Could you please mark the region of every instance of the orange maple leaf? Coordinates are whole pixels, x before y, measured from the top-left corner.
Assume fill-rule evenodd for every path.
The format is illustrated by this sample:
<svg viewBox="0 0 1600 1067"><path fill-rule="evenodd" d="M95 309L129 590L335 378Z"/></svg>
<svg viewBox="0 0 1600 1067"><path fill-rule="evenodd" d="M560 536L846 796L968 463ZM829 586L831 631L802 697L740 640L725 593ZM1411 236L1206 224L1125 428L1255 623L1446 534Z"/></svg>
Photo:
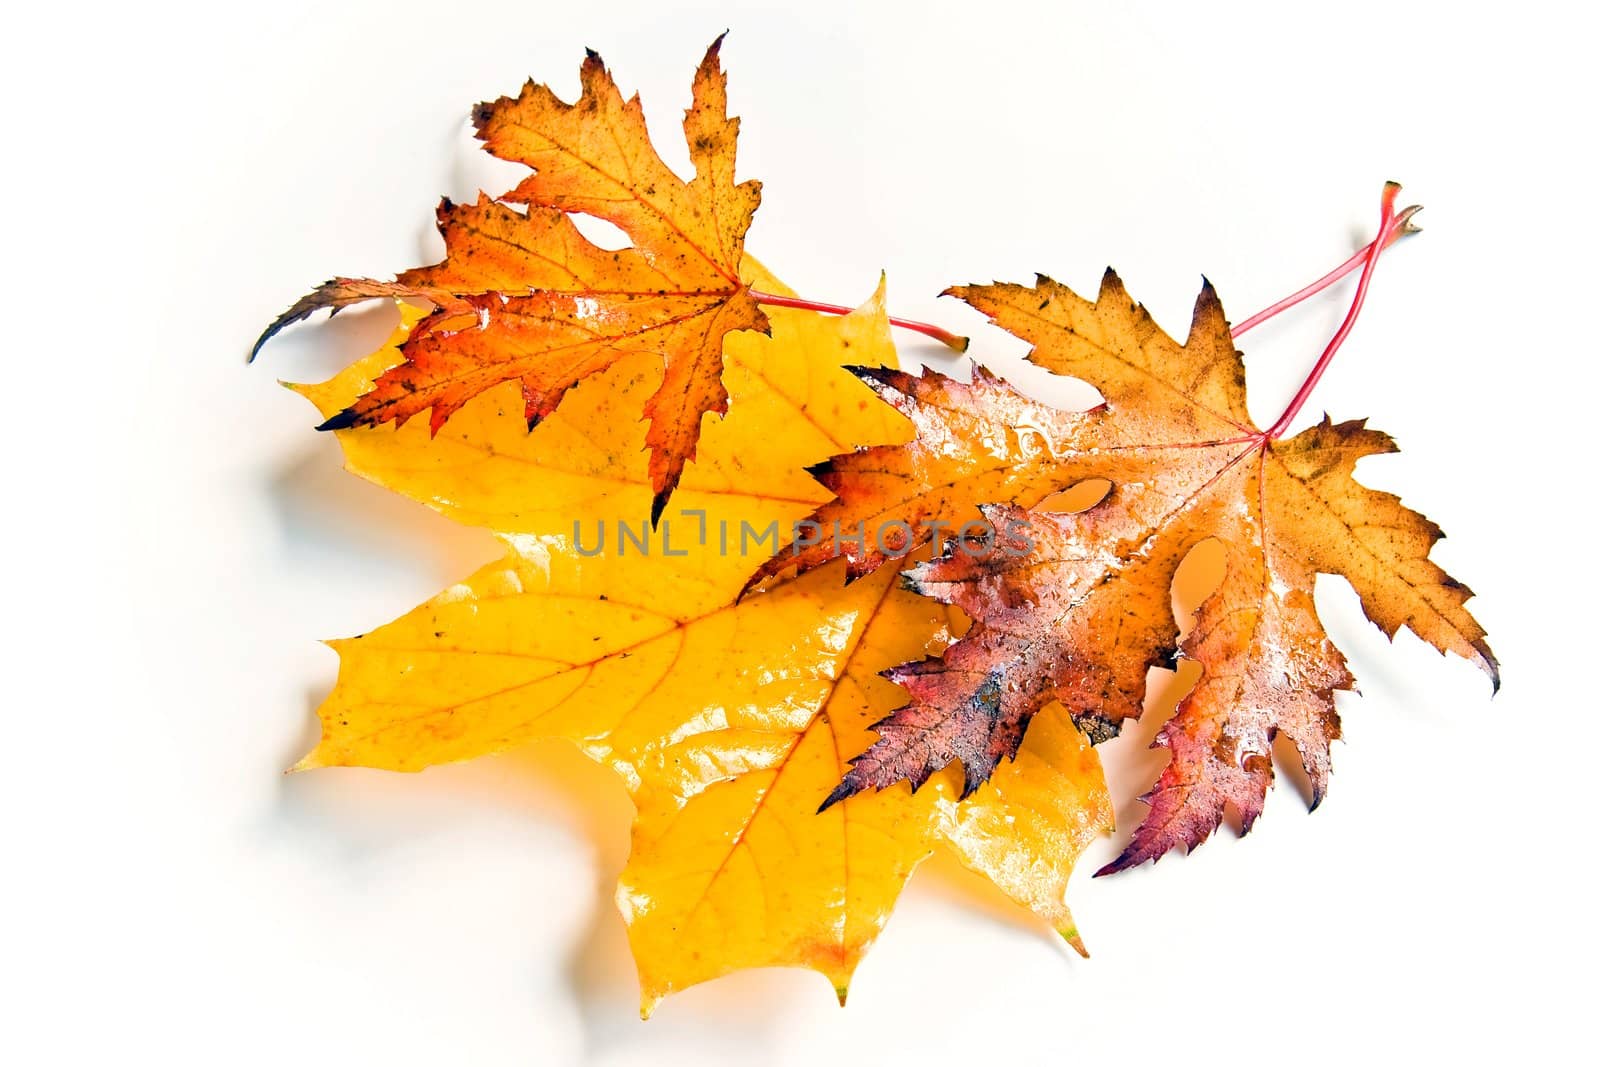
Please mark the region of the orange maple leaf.
<svg viewBox="0 0 1600 1067"><path fill-rule="evenodd" d="M323 308L333 311L377 297L421 298L434 306L403 347L404 361L379 376L370 390L324 421L321 430L403 422L426 410L434 432L470 399L503 382L519 381L529 427L551 413L568 390L634 352L650 352L665 365L662 384L645 406L655 522L700 440L702 415L727 411L723 374L723 337L736 330L768 331L767 319L739 272L746 232L760 198L759 182L733 180L738 121L726 114L726 77L719 65L720 36L700 63L683 127L696 177L686 183L661 161L650 142L639 98L624 100L599 56L590 51L581 68L582 95L567 105L547 87L529 81L519 96L480 105L473 113L477 134L490 154L531 167L535 172L498 200L481 195L472 205L442 201L437 218L447 251L442 263L405 272L392 282L335 277L295 303L265 330L255 351L279 330ZM618 225L634 242L630 248L608 251L588 241L572 222L573 214L589 215Z"/></svg>
<svg viewBox="0 0 1600 1067"><path fill-rule="evenodd" d="M1405 626L1433 646L1472 660L1498 682L1498 665L1465 602L1472 594L1427 558L1440 529L1390 495L1364 487L1353 478L1358 458L1397 450L1391 439L1359 422L1324 422L1286 440L1281 436L1355 318L1378 254L1406 224L1411 212L1394 214L1392 184L1385 192L1383 222L1348 319L1296 399L1269 430L1255 428L1246 409L1244 367L1214 290L1202 288L1186 343L1168 337L1109 270L1094 302L1043 276L1032 286L997 284L949 290L1033 345L1030 362L1096 385L1106 402L1088 412L1063 412L1027 398L980 368L971 384L872 368L859 373L916 425L911 441L839 456L814 471L838 496L812 517L836 534L767 563L757 581L796 561L803 572L843 547L852 574L861 575L933 537L933 519L953 527L977 519L982 536L957 537L944 557L905 572L912 588L970 614L973 628L940 655L887 673L910 692L910 702L877 725L878 740L857 758L827 803L906 778L915 787L949 763L961 764L969 793L1017 751L1032 715L1054 700L1068 708L1090 736L1104 739L1143 708L1146 672L1177 654L1200 663L1203 676L1156 739L1173 756L1150 795L1151 811L1111 871L1203 842L1232 805L1248 831L1272 782L1271 744L1280 732L1295 744L1320 803L1339 726L1332 693L1354 685L1349 669L1318 621L1311 597L1316 573L1340 574L1351 581L1369 618L1391 637ZM1224 546L1228 573L1181 642L1169 594L1178 564L1208 538ZM1034 507L1054 493L1093 478L1111 484L1103 500L1080 514L1062 515ZM898 545L839 537L839 531L881 530L892 523L915 534Z"/></svg>

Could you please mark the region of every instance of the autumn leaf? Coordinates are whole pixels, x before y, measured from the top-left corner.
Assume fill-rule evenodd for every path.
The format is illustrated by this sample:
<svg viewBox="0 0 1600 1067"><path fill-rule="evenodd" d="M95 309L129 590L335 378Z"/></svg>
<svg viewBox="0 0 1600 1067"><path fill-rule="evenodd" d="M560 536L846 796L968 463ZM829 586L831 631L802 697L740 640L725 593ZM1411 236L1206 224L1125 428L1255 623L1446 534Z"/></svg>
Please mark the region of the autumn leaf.
<svg viewBox="0 0 1600 1067"><path fill-rule="evenodd" d="M1350 318L1288 411L1268 430L1256 429L1247 413L1243 366L1217 296L1207 283L1197 302L1188 339L1181 344L1164 333L1109 271L1094 302L1043 276L1033 285L960 286L950 291L1033 345L1031 362L1098 387L1105 403L1088 412L1055 412L980 370L969 385L930 372L918 378L891 370L864 370L861 375L918 427L912 441L846 453L817 468L821 482L837 496L813 517L827 526L905 522L926 542L933 515L953 524L980 519L992 533L957 538L943 557L908 570L910 586L973 617L972 630L940 655L906 663L889 674L910 692L910 701L877 726L878 739L857 756L828 803L904 779L916 786L950 763L960 764L969 793L1017 751L1033 716L1048 703L1063 704L1092 737L1105 738L1142 709L1147 671L1180 655L1201 665L1201 678L1156 738L1172 756L1148 799L1151 810L1109 872L1202 843L1232 806L1248 831L1272 781L1272 741L1280 733L1294 743L1320 803L1339 726L1332 693L1353 687L1353 677L1316 617L1311 594L1317 573L1342 575L1353 585L1369 618L1390 638L1404 626L1441 651L1472 660L1498 683L1498 667L1480 627L1463 605L1472 594L1427 558L1441 531L1397 499L1355 481L1358 459L1397 450L1391 438L1358 422L1324 422L1285 440L1281 435L1352 323L1378 254L1410 216L1394 214L1392 187ZM1183 641L1169 603L1174 571L1197 543L1219 540L1228 566L1221 587L1202 603ZM1104 499L1079 514L1060 515L1036 506L1051 495L1090 479L1110 483ZM853 574L869 573L895 553L843 543ZM818 565L823 554L805 546L789 557L803 573ZM782 556L758 572L757 581L784 568Z"/></svg>
<svg viewBox="0 0 1600 1067"><path fill-rule="evenodd" d="M775 309L772 338L743 334L728 340L729 416L710 427L669 513L644 554L614 532L654 490L641 449L644 427L617 414L660 385L660 363L641 354L620 360L529 434L521 423L514 382L470 399L445 430L349 428L337 433L351 469L462 520L499 529L505 556L395 621L333 645L340 657L339 681L318 712L324 734L298 769L349 765L414 771L547 738L565 738L621 775L637 807L632 850L617 893L639 969L645 1013L665 994L743 967L798 964L822 972L841 995L914 867L936 846L950 850L1082 949L1064 899L1067 877L1080 850L1109 829L1112 811L1096 755L1065 713L1043 712L1017 757L959 806L953 776L940 777L915 795L901 788L852 798L818 816L816 809L869 738L868 728L904 699L881 672L908 658L937 654L954 633L948 608L904 589L890 570L846 587L826 569L734 603L751 561L720 549L722 524L787 524L815 509L828 495L802 471L805 464L853 445L903 438L904 426L841 365L894 361L881 290L867 306L843 320ZM322 410L336 410L403 355L406 325L386 347L322 386L300 387ZM779 283L747 260L745 279L781 294Z"/></svg>
<svg viewBox="0 0 1600 1067"><path fill-rule="evenodd" d="M256 342L256 350L281 329L322 309L337 310L377 297L423 299L434 308L407 337L400 362L384 371L321 425L326 430L406 421L427 410L433 433L473 398L505 382L517 382L528 428L548 417L571 388L634 354L648 353L665 369L659 386L641 405L649 424L651 515L655 522L697 448L704 414L727 411L723 341L737 331L767 331L767 319L739 273L745 235L760 198L760 183L733 179L738 120L726 115L726 78L720 67L718 37L697 71L683 127L696 177L686 183L668 168L651 146L638 96L625 101L598 55L590 51L580 70L582 93L575 105L562 102L548 87L529 82L519 96L480 105L473 114L478 136L492 155L530 167L535 172L498 200L482 196L473 204L442 203L437 216L447 255L438 265L406 271L393 282L337 278L322 285L281 314ZM612 222L629 236L633 246L611 252L588 241L572 221L577 213Z"/></svg>
<svg viewBox="0 0 1600 1067"><path fill-rule="evenodd" d="M518 416L517 386L507 382L471 400L435 435L418 422L394 429L354 428L337 432L349 471L423 503L455 520L504 533L585 531L589 544L602 517L611 533L643 516L653 494L650 476L639 458L644 436L635 417L639 402L661 388L661 364L646 354L635 354L596 375L594 387L575 391L560 409L529 432ZM730 524L736 543L741 523L749 524L752 547L759 533L768 552L777 534L828 497L802 469L817 458L859 441L898 440L906 434L901 416L875 402L869 388L839 368L839 362L868 363L894 354L884 338L876 311L835 319L779 308L772 315L784 324L783 344L754 333L730 334L725 350L728 387L750 410L706 424L701 455L687 470L667 517L689 532ZM294 386L325 413L333 412L404 358L404 329L388 344L322 385ZM728 600L749 569L749 557L733 552L696 557L714 599ZM740 269L746 284L780 296L791 291L748 255ZM414 324L419 313L402 306L407 321ZM826 375L815 370L820 360L831 361Z"/></svg>

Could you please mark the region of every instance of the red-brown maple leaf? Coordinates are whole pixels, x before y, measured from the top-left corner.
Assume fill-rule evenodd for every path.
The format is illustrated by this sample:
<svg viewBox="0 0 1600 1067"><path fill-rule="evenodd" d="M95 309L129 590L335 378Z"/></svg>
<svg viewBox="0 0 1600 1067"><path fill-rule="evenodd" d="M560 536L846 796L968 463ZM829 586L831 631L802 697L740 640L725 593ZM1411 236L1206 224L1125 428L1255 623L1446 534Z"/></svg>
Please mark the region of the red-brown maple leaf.
<svg viewBox="0 0 1600 1067"><path fill-rule="evenodd" d="M1347 665L1322 628L1311 601L1316 573L1342 574L1355 589L1369 618L1391 637L1404 626L1437 648L1475 661L1498 685L1498 665L1465 602L1472 594L1427 558L1440 530L1392 496L1358 484L1353 470L1360 457L1395 451L1392 439L1357 422L1323 422L1290 438L1281 435L1309 387L1271 429L1256 429L1246 408L1243 365L1214 291L1203 288L1185 344L1166 336L1109 271L1093 303L1045 277L1032 285L961 286L951 291L1033 345L1030 361L1097 386L1106 402L1089 412L1061 412L1023 396L981 370L968 385L940 376L864 370L863 377L917 426L913 440L836 457L817 474L838 496L813 516L826 531L904 523L926 541L934 517L953 527L980 517L1005 536L954 541L944 556L906 572L913 588L968 612L973 628L941 656L890 671L911 699L876 727L880 738L856 759L829 802L906 778L914 787L951 762L961 763L969 792L1016 750L1033 715L1052 700L1063 703L1094 736L1106 737L1144 705L1146 671L1178 654L1200 663L1202 676L1156 739L1173 757L1147 799L1152 808L1121 857L1105 869L1117 870L1205 840L1232 805L1248 831L1272 782L1271 744L1280 732L1295 744L1320 802L1339 725L1332 694L1354 684ZM1169 599L1175 569L1198 543L1219 540L1227 562L1224 583L1201 606L1182 644ZM899 554L866 542L825 538L770 561L756 581L794 562L806 571L842 547L857 575ZM1032 509L1049 495L1092 478L1112 485L1100 503L1074 516ZM1393 188L1387 191L1379 251L1406 218L1392 214Z"/></svg>

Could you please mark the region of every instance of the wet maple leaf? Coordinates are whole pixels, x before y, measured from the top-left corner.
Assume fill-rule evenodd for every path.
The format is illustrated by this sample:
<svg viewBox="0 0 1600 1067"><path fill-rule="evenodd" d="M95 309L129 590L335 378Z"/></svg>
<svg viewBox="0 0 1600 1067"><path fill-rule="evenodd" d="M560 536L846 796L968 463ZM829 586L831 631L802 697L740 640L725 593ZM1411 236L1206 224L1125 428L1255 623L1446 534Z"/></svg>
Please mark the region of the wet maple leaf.
<svg viewBox="0 0 1600 1067"><path fill-rule="evenodd" d="M1353 475L1360 457L1396 451L1391 438L1358 422L1323 422L1286 440L1279 437L1294 408L1265 432L1252 425L1246 408L1244 368L1215 292L1203 287L1186 343L1167 336L1109 270L1094 302L1043 276L1033 285L962 286L950 291L1033 345L1031 362L1098 387L1105 403L1087 412L1063 412L1027 398L980 369L971 383L872 368L860 374L917 426L909 443L858 449L814 469L836 497L813 516L824 527L871 530L899 520L927 542L933 517L952 525L979 518L1011 537L957 540L943 557L908 570L910 587L970 614L973 628L940 655L902 665L888 674L910 691L910 700L876 727L879 738L853 761L828 803L904 779L916 785L955 762L970 793L1016 751L1038 709L1059 701L1094 738L1105 738L1142 709L1147 671L1180 655L1201 665L1201 678L1157 737L1172 757L1147 799L1152 809L1109 872L1201 843L1233 806L1248 831L1273 779L1272 741L1280 732L1293 742L1311 781L1314 807L1326 790L1330 742L1340 735L1333 694L1354 680L1316 617L1311 594L1317 573L1342 575L1355 587L1367 616L1390 638L1404 626L1438 649L1468 658L1498 682L1498 668L1481 628L1463 605L1472 594L1427 558L1440 530L1391 495L1363 487ZM1225 548L1226 576L1181 642L1169 595L1176 567L1198 543L1214 538ZM881 547L826 539L764 565L756 582L795 562L804 573L842 546L852 575L870 573L894 554ZM1094 478L1111 483L1103 500L1079 514L1063 515L1035 507L1056 492ZM1392 190L1386 193L1385 226L1393 224Z"/></svg>
<svg viewBox="0 0 1600 1067"><path fill-rule="evenodd" d="M766 331L768 320L739 274L744 237L760 198L759 182L733 180L738 121L726 115L726 78L719 66L720 37L707 52L694 78L693 101L682 124L696 176L686 183L663 163L650 142L638 96L625 101L600 58L591 51L581 67L582 95L567 105L547 87L529 82L519 96L480 105L474 113L477 134L491 154L535 171L504 197L463 205L444 200L437 213L447 257L437 265L407 271L391 282L336 277L288 308L262 335L255 350L279 330L322 309L337 310L376 297L428 300L434 310L414 328L401 350L404 360L387 369L322 424L324 430L406 421L427 410L434 433L469 400L504 382L518 382L528 428L550 415L569 389L634 353L650 353L665 368L659 387L642 405L649 424L651 515L656 520L697 449L704 414L725 412L724 339L735 331ZM633 246L611 252L589 242L574 225L573 214L591 215L619 226Z"/></svg>
<svg viewBox="0 0 1600 1067"><path fill-rule="evenodd" d="M639 970L645 1013L665 994L743 967L799 964L823 972L841 995L913 869L935 846L946 848L1082 948L1064 901L1066 879L1080 850L1110 828L1112 810L1095 752L1065 714L1042 713L1015 760L958 806L954 776L940 776L914 796L904 789L851 798L820 816L815 812L878 721L904 698L880 672L908 658L936 654L952 637L949 609L901 587L890 570L847 587L826 569L733 604L750 561L718 544L721 523L790 523L827 497L802 467L844 447L901 437L904 427L841 364L894 360L880 294L858 313L837 321L789 310L774 310L772 339L748 333L729 339L727 358L733 409L709 430L649 556L614 536L652 491L638 422L616 416L660 384L661 365L644 354L620 360L530 434L520 425L515 384L507 383L468 402L442 433L347 428L337 434L352 470L462 520L498 529L506 555L402 617L359 637L336 642L340 679L318 712L324 734L298 767L357 766L410 770L491 753L541 738L565 738L621 776L637 807L631 854L617 893ZM298 387L324 411L336 411L402 355L405 327L388 346L322 386ZM745 279L773 292L783 287L747 260ZM601 519L611 532L597 550L588 546Z"/></svg>

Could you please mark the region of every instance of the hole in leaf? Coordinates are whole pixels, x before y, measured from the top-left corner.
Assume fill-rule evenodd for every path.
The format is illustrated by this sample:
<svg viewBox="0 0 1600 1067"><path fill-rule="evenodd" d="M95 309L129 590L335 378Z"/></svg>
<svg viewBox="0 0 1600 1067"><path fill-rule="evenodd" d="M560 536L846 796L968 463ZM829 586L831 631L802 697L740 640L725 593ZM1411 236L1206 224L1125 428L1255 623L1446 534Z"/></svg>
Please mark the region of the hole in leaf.
<svg viewBox="0 0 1600 1067"><path fill-rule="evenodd" d="M1111 490L1112 483L1104 479L1089 479L1052 494L1040 502L1033 510L1064 514L1078 513L1088 510L1101 502Z"/></svg>
<svg viewBox="0 0 1600 1067"><path fill-rule="evenodd" d="M606 251L615 251L632 247L632 243L625 231L609 221L590 215L574 213L570 216L576 228L586 239L599 248Z"/></svg>
<svg viewBox="0 0 1600 1067"><path fill-rule="evenodd" d="M1181 633L1186 635L1193 626L1193 614L1204 601L1219 588L1226 574L1226 554L1222 543L1215 538L1208 538L1195 546L1180 564L1175 573L1172 590L1172 608Z"/></svg>

